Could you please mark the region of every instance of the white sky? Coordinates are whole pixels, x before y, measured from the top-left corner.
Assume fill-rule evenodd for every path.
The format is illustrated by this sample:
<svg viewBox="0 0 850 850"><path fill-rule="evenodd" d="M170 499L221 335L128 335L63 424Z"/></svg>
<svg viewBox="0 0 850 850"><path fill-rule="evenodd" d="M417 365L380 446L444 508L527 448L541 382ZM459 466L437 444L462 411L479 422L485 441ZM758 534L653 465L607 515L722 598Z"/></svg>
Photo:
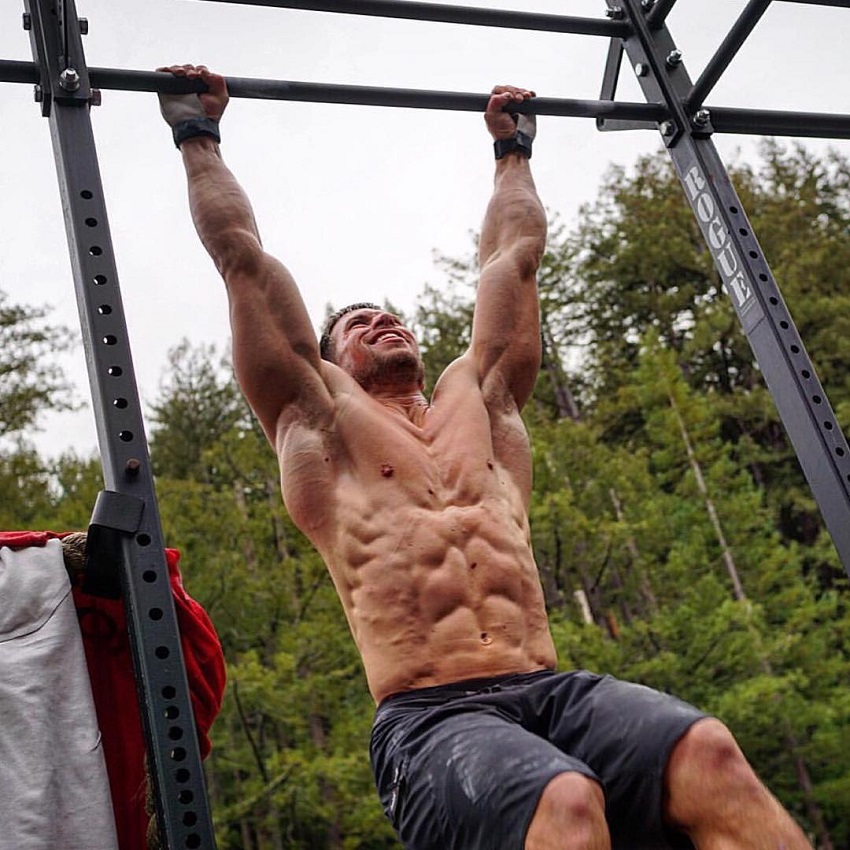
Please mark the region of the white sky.
<svg viewBox="0 0 850 850"><path fill-rule="evenodd" d="M389 299L410 311L424 284L442 280L432 260L434 250L452 256L467 255L489 195L493 170L491 142L481 118L475 114L233 99L222 124L224 156L251 197L266 247L293 270L317 326L327 303ZM204 63L227 76L486 93L494 83L510 82L534 88L540 96L597 99L608 45L604 38L384 19L187 0L77 0L78 13L90 20L90 33L84 41L89 66L145 70L177 62ZM188 215L182 166L153 94L103 91L103 104L92 116L120 282L142 398L146 404L155 399L169 350L184 337L225 346L229 337L224 287L197 241ZM52 306L52 321L79 327L48 128L27 85L0 83L0 286L15 303ZM775 1L708 100L709 105L850 113L849 10ZM540 117L533 164L538 189L547 207L574 223L580 204L592 200L610 163L629 164L660 145L655 132L599 133L591 119ZM745 5L745 0L680 0L667 22L695 80ZM36 444L48 455L70 448L86 454L97 449L92 415L89 409L80 414L47 417ZM467 0L466 5L595 17L604 16L604 0ZM31 61L28 34L21 29L22 1L3 0L0 16L0 58ZM754 139L740 136L714 138L725 160L754 158ZM83 400L89 397L81 345L63 361ZM624 68L618 98L643 100L629 70ZM850 156L850 141L830 143ZM822 151L826 142L808 141Z"/></svg>

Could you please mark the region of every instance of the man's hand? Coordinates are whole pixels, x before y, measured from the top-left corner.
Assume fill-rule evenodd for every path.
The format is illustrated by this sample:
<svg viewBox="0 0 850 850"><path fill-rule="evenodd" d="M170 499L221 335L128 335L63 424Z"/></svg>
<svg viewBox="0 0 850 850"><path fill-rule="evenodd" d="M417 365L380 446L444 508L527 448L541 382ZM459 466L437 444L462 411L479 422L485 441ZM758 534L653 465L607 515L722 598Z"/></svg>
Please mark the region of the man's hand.
<svg viewBox="0 0 850 850"><path fill-rule="evenodd" d="M515 138L518 130L524 133L533 141L536 133L536 124L534 115L512 114L504 110L511 104L518 104L534 97L536 92L512 86L494 86L485 113L485 122L494 140Z"/></svg>
<svg viewBox="0 0 850 850"><path fill-rule="evenodd" d="M204 65L196 66L187 64L161 67L156 70L191 79L201 79L210 89L205 93L180 95L158 94L163 119L174 129L188 121L207 119L217 124L227 105L229 98L224 77L213 73Z"/></svg>

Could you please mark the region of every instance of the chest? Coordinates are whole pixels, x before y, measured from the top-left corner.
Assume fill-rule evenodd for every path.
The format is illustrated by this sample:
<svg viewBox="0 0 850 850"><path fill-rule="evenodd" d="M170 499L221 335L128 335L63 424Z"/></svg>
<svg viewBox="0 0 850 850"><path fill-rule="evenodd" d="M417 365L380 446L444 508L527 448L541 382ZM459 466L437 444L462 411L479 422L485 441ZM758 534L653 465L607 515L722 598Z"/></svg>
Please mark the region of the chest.
<svg viewBox="0 0 850 850"><path fill-rule="evenodd" d="M447 393L418 421L413 421L402 411L386 406L364 395L341 401L330 428L323 431L294 429L287 439L281 461L284 498L294 521L310 536L319 536L316 530L386 515L398 509L421 508L429 512L506 500L523 503L530 489L530 450L520 417L494 416L479 393Z"/></svg>
<svg viewBox="0 0 850 850"><path fill-rule="evenodd" d="M492 476L496 467L496 455L490 418L481 399L472 397L430 408L418 422L412 421L400 411L378 405L364 405L338 418L338 435L346 453L347 467L353 484L382 491L400 490L405 497L417 502L419 497L430 502L435 497L454 502L479 498L488 477Z"/></svg>

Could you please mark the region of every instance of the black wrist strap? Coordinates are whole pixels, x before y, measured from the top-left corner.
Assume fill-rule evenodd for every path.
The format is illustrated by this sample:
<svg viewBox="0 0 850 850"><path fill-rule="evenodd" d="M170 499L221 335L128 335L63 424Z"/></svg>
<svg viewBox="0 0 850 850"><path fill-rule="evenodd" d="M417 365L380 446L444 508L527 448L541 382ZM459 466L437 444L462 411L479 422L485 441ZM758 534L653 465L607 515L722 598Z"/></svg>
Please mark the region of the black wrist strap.
<svg viewBox="0 0 850 850"><path fill-rule="evenodd" d="M511 152L516 151L524 155L529 159L532 157L532 141L531 137L521 131L517 131L515 137L506 139L499 139L494 142L495 159L500 160L507 154Z"/></svg>
<svg viewBox="0 0 850 850"><path fill-rule="evenodd" d="M183 141L198 136L211 136L217 143L221 141L218 121L207 117L197 117L178 122L173 128L173 136L175 145L179 148Z"/></svg>

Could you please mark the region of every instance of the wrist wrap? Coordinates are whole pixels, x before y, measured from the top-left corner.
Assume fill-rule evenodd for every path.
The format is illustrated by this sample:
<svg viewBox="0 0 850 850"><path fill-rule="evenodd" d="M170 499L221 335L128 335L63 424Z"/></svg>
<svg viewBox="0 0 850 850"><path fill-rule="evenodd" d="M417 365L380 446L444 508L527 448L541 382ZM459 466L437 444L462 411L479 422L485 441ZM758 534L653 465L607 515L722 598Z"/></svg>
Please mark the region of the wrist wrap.
<svg viewBox="0 0 850 850"><path fill-rule="evenodd" d="M499 139L494 142L495 159L499 160L507 154L511 152L516 151L524 155L529 159L532 157L532 137L519 130L513 138L503 139Z"/></svg>
<svg viewBox="0 0 850 850"><path fill-rule="evenodd" d="M175 145L179 148L183 141L198 136L211 136L217 143L221 141L218 121L207 117L196 117L177 122L173 127L173 136Z"/></svg>

